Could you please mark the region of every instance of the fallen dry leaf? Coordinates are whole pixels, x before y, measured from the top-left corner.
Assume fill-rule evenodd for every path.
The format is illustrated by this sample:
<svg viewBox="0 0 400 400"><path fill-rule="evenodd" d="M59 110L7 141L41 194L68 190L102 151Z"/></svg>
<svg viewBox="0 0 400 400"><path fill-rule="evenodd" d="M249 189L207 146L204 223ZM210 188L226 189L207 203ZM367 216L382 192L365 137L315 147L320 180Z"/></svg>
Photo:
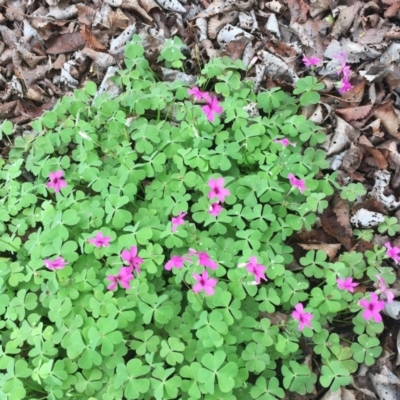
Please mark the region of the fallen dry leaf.
<svg viewBox="0 0 400 400"><path fill-rule="evenodd" d="M345 226L341 225L338 220L338 217L334 210L335 204L333 199L328 207L328 208L324 210L321 217L321 221L322 227L326 233L334 237L348 250L354 246L354 242L351 225Z"/></svg>
<svg viewBox="0 0 400 400"><path fill-rule="evenodd" d="M330 260L333 260L340 249L341 248L341 244L303 244L299 243L298 245L300 246L304 249L308 251L309 250L320 250L326 253Z"/></svg>
<svg viewBox="0 0 400 400"><path fill-rule="evenodd" d="M327 151L327 155L335 154L340 152L358 139L360 133L344 120L336 115L336 127L334 133L327 135L325 142L320 146Z"/></svg>
<svg viewBox="0 0 400 400"><path fill-rule="evenodd" d="M364 149L370 153L373 157L375 161L378 168L382 170L387 169L388 165L387 161L382 153L372 145L372 143L365 137L367 136L362 135L359 139L359 144L363 146Z"/></svg>
<svg viewBox="0 0 400 400"><path fill-rule="evenodd" d="M374 115L381 120L383 126L385 127L389 134L398 139L400 139L399 126L399 119L396 113L393 108L393 101L388 102L380 105L376 107L374 111Z"/></svg>
<svg viewBox="0 0 400 400"><path fill-rule="evenodd" d="M98 41L91 31L90 30L86 25L81 25L80 32L82 36L86 43L86 45L95 50L104 52L107 51L106 47Z"/></svg>
<svg viewBox="0 0 400 400"><path fill-rule="evenodd" d="M371 111L372 109L372 105L364 105L366 106L361 106L342 109L337 109L336 112L343 117L344 120L348 122L365 118Z"/></svg>
<svg viewBox="0 0 400 400"><path fill-rule="evenodd" d="M67 53L82 49L85 45L85 41L80 32L75 32L73 33L67 33L60 35L54 36L47 40L46 43L47 48L46 53L51 55L56 54Z"/></svg>
<svg viewBox="0 0 400 400"><path fill-rule="evenodd" d="M358 146L357 146L353 143L352 142L350 148L346 151L343 157L341 165L341 168L346 171L350 174L355 172L357 170L361 163L363 156L364 153L362 149Z"/></svg>
<svg viewBox="0 0 400 400"><path fill-rule="evenodd" d="M291 25L296 22L303 24L307 21L308 6L305 2L304 0L287 0L287 2L291 17L290 24Z"/></svg>
<svg viewBox="0 0 400 400"><path fill-rule="evenodd" d="M333 212L336 214L338 223L342 226L349 230L350 227L350 210L349 203L345 200L341 198L337 197L334 198L333 207Z"/></svg>
<svg viewBox="0 0 400 400"><path fill-rule="evenodd" d="M346 33L351 26L355 17L356 17L359 11L362 7L362 3L357 1L357 2L348 7L343 8L340 12L338 16L332 29L332 37L336 39L340 37L344 33Z"/></svg>
<svg viewBox="0 0 400 400"><path fill-rule="evenodd" d="M208 22L208 35L211 39L215 39L218 33L223 26L233 23L238 16L238 12L236 11L230 11L232 12L225 13L223 14L221 19L219 16L212 16Z"/></svg>

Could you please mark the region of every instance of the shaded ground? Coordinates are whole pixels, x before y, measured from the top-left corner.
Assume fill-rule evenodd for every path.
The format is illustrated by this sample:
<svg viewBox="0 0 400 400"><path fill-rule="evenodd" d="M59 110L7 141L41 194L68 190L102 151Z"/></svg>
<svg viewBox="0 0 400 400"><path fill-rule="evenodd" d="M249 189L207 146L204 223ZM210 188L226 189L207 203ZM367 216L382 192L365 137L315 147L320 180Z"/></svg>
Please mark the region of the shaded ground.
<svg viewBox="0 0 400 400"><path fill-rule="evenodd" d="M188 81L194 81L199 72L199 65L214 57L226 55L234 59L242 59L249 68L248 75L254 80L257 91L279 86L290 92L297 78L314 73L325 85L319 104L302 110L303 115L326 128L327 140L322 147L330 158L330 169L338 171L340 184L356 183L367 191L367 196L350 195L346 201L336 195L331 197L329 207L321 216L319 225L311 232L299 233L290 239L298 260L309 249L324 250L333 261L342 250L369 250L390 240L389 236L379 233L375 228L389 215L394 225L400 222L400 156L398 152L400 108L400 0L362 2L354 1L252 0L244 1L168 0L114 0L79 3L51 0L44 1L0 0L2 8L0 31L3 40L0 44L0 120L9 118L16 126L15 135L30 131L28 123L52 107L58 99L91 80L100 85L107 71L112 74L114 66L122 66L125 43L136 33L142 37L149 61L164 80L175 79L176 73L161 68L156 62L164 39L178 35L186 45L188 58L184 65ZM382 345L390 356L382 363L395 373L398 360L399 325L396 320L385 316L385 330L381 337ZM336 56L344 52L350 69L351 90L340 95L337 85L340 79L337 73L339 62ZM348 398L367 398L373 390L366 371L355 379L358 386L372 391L356 391ZM301 62L304 55L321 57L324 64L312 71ZM9 145L4 138L0 144L3 156L7 157ZM391 242L400 247L400 238ZM400 289L399 281L393 287ZM315 399L316 393L308 396Z"/></svg>

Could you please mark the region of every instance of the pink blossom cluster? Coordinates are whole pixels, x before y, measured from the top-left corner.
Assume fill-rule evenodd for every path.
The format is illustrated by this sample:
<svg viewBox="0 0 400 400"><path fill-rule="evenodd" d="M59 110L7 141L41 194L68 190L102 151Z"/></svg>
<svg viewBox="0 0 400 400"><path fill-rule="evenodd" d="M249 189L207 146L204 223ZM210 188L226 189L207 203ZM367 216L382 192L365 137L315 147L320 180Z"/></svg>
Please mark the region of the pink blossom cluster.
<svg viewBox="0 0 400 400"><path fill-rule="evenodd" d="M206 116L209 121L213 122L215 118L215 114L221 114L223 110L218 101L217 96L211 97L208 92L202 92L198 87L194 87L188 90L188 94L193 96L195 99L199 100L204 99L207 103L202 109Z"/></svg>
<svg viewBox="0 0 400 400"><path fill-rule="evenodd" d="M343 51L334 57L339 61L340 65L337 72L338 75L343 74L340 84L339 92L343 94L352 89L353 87L349 81L351 70L350 71L350 66L346 65L347 61L347 57L345 53Z"/></svg>
<svg viewBox="0 0 400 400"><path fill-rule="evenodd" d="M222 206L219 204L224 202L226 197L230 195L230 191L224 187L224 178L217 178L215 179L209 179L208 185L211 189L208 194L208 198L213 199L217 198L219 200L213 202L210 206L208 211L210 215L218 216L222 210ZM172 221L172 226L171 231L174 232L176 231L178 226L183 225L185 221L184 218L187 214L186 212L180 212L178 216L172 218L171 223Z"/></svg>
<svg viewBox="0 0 400 400"><path fill-rule="evenodd" d="M397 263L400 261L400 248L395 246L396 247L392 247L390 242L383 243L387 250L386 252L386 255Z"/></svg>
<svg viewBox="0 0 400 400"><path fill-rule="evenodd" d="M340 65L338 68L337 73L338 75L342 74L342 78L339 84L339 91L341 94L345 93L353 88L349 80L351 71L349 66L347 64L347 58L346 53L342 52L333 57L339 61ZM315 56L310 57L304 56L302 60L307 67L313 68L322 64L322 59Z"/></svg>
<svg viewBox="0 0 400 400"><path fill-rule="evenodd" d="M123 250L121 254L122 259L130 265L127 267L121 267L117 275L111 275L106 278L112 283L106 287L110 290L113 290L117 287L119 283L123 288L128 289L130 288L130 281L134 279L133 270L135 270L138 276L141 273L140 266L143 262L142 258L137 256L137 246L131 246L129 250Z"/></svg>
<svg viewBox="0 0 400 400"><path fill-rule="evenodd" d="M134 279L133 271L135 270L138 276L141 273L140 266L143 262L143 259L137 255L137 246L133 246L128 250L123 250L121 253L121 258L130 265L121 267L117 275L110 275L106 277L111 283L106 287L110 290L113 290L120 284L123 288L128 289L130 288L130 281ZM100 230L93 239L89 237L88 242L99 248L102 247L108 247L112 238L105 236ZM68 264L63 257L59 257L54 260L44 259L44 265L51 270L63 269Z"/></svg>
<svg viewBox="0 0 400 400"><path fill-rule="evenodd" d="M306 66L306 67L310 67L312 68L316 66L320 66L323 60L315 56L313 56L309 58L306 56L304 56L302 60Z"/></svg>
<svg viewBox="0 0 400 400"><path fill-rule="evenodd" d="M208 199L218 199L218 201L214 201L209 208L209 213L215 217L219 215L222 210L222 206L219 204L224 202L226 197L230 196L230 191L226 188L224 188L224 178L220 177L222 178L209 179L208 184L210 190L208 194Z"/></svg>
<svg viewBox="0 0 400 400"><path fill-rule="evenodd" d="M208 295L214 294L215 287L217 283L217 279L210 277L208 271L205 269L208 268L212 270L216 270L218 266L217 262L211 259L207 252L200 252L193 249L189 249L189 251L186 255L180 256L176 255L172 256L170 260L165 264L164 268L169 271L173 268L179 269L183 268L185 262L193 262L192 259L193 257L197 259L198 264L204 267L204 268L201 274L194 274L192 275L196 281L193 287L193 291L196 293L203 291Z"/></svg>
<svg viewBox="0 0 400 400"><path fill-rule="evenodd" d="M256 280L250 283L256 285L260 284L261 280L262 279L266 281L268 280L265 276L266 266L259 264L256 256L251 256L248 262L246 263L241 263L237 266L240 268L245 267L250 274L254 275L254 279Z"/></svg>
<svg viewBox="0 0 400 400"><path fill-rule="evenodd" d="M293 188L298 188L301 194L302 193L307 189L307 188L304 180L298 179L291 173L289 173L288 176L289 181Z"/></svg>
<svg viewBox="0 0 400 400"><path fill-rule="evenodd" d="M388 303L392 303L394 298L394 293L388 288L384 278L379 275L376 275L377 280L373 285L378 289L374 292L370 293L370 302L366 299L362 299L359 303L364 309L362 315L365 320L374 319L375 322L381 322L382 318L379 312L384 309L386 299ZM358 283L354 282L350 276L346 278L338 278L336 281L340 290L345 290L354 293L354 288L358 286ZM383 299L385 300L380 300L378 295Z"/></svg>

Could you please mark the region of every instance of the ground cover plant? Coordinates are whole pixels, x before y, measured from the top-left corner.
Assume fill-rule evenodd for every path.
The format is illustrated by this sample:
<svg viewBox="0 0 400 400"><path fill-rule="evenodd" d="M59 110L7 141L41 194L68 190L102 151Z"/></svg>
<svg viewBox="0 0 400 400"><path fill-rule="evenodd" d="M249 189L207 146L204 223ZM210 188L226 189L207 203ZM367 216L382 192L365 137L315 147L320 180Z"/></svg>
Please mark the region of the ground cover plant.
<svg viewBox="0 0 400 400"><path fill-rule="evenodd" d="M381 309L394 298L388 286L395 279L387 260L399 261L399 249L388 243L364 254L344 252L336 262L329 262L326 253L310 251L299 261L302 269L290 269L294 251L285 242L295 231L311 229L336 186L335 175L328 172L324 152L316 147L326 139L318 127L298 113L301 106L317 103L322 85L313 76L299 80L292 96L277 88L254 94L242 63L216 58L204 66L197 87L159 81L144 57L140 38L136 36L126 49L126 70L121 71L117 80L125 90L116 98L98 94L93 82L58 102L54 109L32 123L37 135L17 138L7 160L1 160L0 263L0 335L0 399L59 399L70 398L104 399L281 399L287 390L301 394L312 393L316 384L333 391L349 383L359 364L372 365L382 350L376 337L383 329ZM168 66L181 67L181 52L169 41L162 55ZM321 370L315 370L303 349L312 348ZM7 121L2 126L3 135L10 134L13 128ZM369 291L356 291L361 282ZM335 330L340 322L341 337Z"/></svg>

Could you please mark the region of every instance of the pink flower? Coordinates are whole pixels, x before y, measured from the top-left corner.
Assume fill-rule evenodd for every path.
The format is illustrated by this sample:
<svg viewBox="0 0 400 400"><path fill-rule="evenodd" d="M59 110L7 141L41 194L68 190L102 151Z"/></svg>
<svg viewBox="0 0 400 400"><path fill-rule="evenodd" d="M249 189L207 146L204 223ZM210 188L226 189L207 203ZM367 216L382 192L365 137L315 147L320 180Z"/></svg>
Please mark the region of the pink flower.
<svg viewBox="0 0 400 400"><path fill-rule="evenodd" d="M43 261L45 266L50 269L55 270L59 269L63 269L68 263L64 261L63 257L58 257L57 259L53 260L46 259Z"/></svg>
<svg viewBox="0 0 400 400"><path fill-rule="evenodd" d="M350 74L351 73L350 66L346 66L348 65L341 67L341 71L343 74L343 79L348 80L349 80Z"/></svg>
<svg viewBox="0 0 400 400"><path fill-rule="evenodd" d="M390 243L391 242L387 242L383 244L387 248L386 255L391 258L395 261L397 262L400 261L400 255L399 257L400 249L399 247L392 247Z"/></svg>
<svg viewBox="0 0 400 400"><path fill-rule="evenodd" d="M186 261L191 261L185 257L173 255L170 260L166 263L164 268L167 270L171 270L173 268L181 269L184 265L185 260Z"/></svg>
<svg viewBox="0 0 400 400"><path fill-rule="evenodd" d="M208 271L204 270L201 275L197 274L193 274L193 277L196 279L197 283L193 286L193 290L196 294L202 290L204 290L207 295L211 295L214 294L214 289L217 283L217 279L213 278L209 278Z"/></svg>
<svg viewBox="0 0 400 400"><path fill-rule="evenodd" d="M123 250L121 254L121 258L127 262L129 263L129 267L135 268L135 269L139 275L141 271L139 265L143 263L143 259L139 257L137 257L137 248L136 246L132 246L129 251L127 250Z"/></svg>
<svg viewBox="0 0 400 400"><path fill-rule="evenodd" d="M347 59L346 53L342 52L334 56L339 62L340 63L340 67L338 67L337 73L338 75L342 73L345 79L348 79L350 72L350 67L346 65Z"/></svg>
<svg viewBox="0 0 400 400"><path fill-rule="evenodd" d="M382 276L376 275L376 276L378 279L378 281L373 285L378 288L377 289L376 293L384 295L384 298L386 298L388 302L388 303L392 303L394 298L394 294L386 285L386 283Z"/></svg>
<svg viewBox="0 0 400 400"><path fill-rule="evenodd" d="M248 263L247 262L246 267L247 271L254 275L256 284L259 284L261 281L261 279L267 281L267 278L265 276L265 272L266 268L264 265L258 264L257 257L253 256L251 256Z"/></svg>
<svg viewBox="0 0 400 400"><path fill-rule="evenodd" d="M210 98L208 92L203 92L196 86L191 89L188 89L188 93L189 95L193 95L197 100L201 100L203 98L208 99Z"/></svg>
<svg viewBox="0 0 400 400"><path fill-rule="evenodd" d="M180 212L178 216L176 217L172 217L172 226L171 230L172 232L176 231L177 227L180 225L184 224L184 217L185 217L187 213L185 212Z"/></svg>
<svg viewBox="0 0 400 400"><path fill-rule="evenodd" d="M339 89L339 93L343 94L344 93L352 89L353 87L349 81L345 78L343 78L340 83L341 85L341 87Z"/></svg>
<svg viewBox="0 0 400 400"><path fill-rule="evenodd" d="M305 181L300 179L297 179L291 172L288 176L290 183L293 187L297 187L302 194L304 190L307 189L305 185Z"/></svg>
<svg viewBox="0 0 400 400"><path fill-rule="evenodd" d="M307 67L318 66L320 65L322 60L319 58L314 56L309 58L305 56L304 56L302 60Z"/></svg>
<svg viewBox="0 0 400 400"><path fill-rule="evenodd" d="M120 271L119 271L118 275L115 275L107 276L107 279L112 283L106 287L110 290L114 290L117 286L119 282L121 284L120 285L126 289L130 289L130 282L133 278L134 280L134 275L132 273L133 269L133 265L128 267L121 267Z"/></svg>
<svg viewBox="0 0 400 400"><path fill-rule="evenodd" d="M110 237L105 237L102 232L98 232L95 238L90 238L89 237L88 242L92 244L96 247L108 247L109 245L109 243L112 238Z"/></svg>
<svg viewBox="0 0 400 400"><path fill-rule="evenodd" d="M283 145L285 147L287 147L289 145L296 146L296 143L292 143L286 138L282 138L284 139L275 139L274 141L275 143L279 143Z"/></svg>
<svg viewBox="0 0 400 400"><path fill-rule="evenodd" d="M338 288L341 290L346 290L350 292L354 292L354 287L358 286L358 283L352 281L352 277L349 277L344 279L340 278L337 279Z"/></svg>
<svg viewBox="0 0 400 400"><path fill-rule="evenodd" d="M299 321L299 325L298 330L301 331L303 330L305 326L307 326L311 328L311 320L313 319L313 315L310 313L304 312L303 304L299 303L295 305L295 311L292 312L292 317L297 320Z"/></svg>
<svg viewBox="0 0 400 400"><path fill-rule="evenodd" d="M54 188L54 190L57 194L60 190L60 189L66 187L67 185L66 181L62 178L64 174L64 171L60 170L57 171L53 172L52 171L49 175L50 182L49 182L45 185L49 188Z"/></svg>
<svg viewBox="0 0 400 400"><path fill-rule="evenodd" d="M360 305L365 308L364 312L362 314L363 318L366 320L373 318L375 322L381 322L382 318L379 312L384 309L385 304L384 301L380 301L378 298L377 294L372 292L373 293L370 293L371 298L370 302L365 299L360 300Z"/></svg>
<svg viewBox="0 0 400 400"><path fill-rule="evenodd" d="M207 119L211 122L213 122L215 117L214 114L215 113L219 114L223 111L222 107L220 107L218 100L215 96L211 98L207 99L208 101L207 105L203 106L202 109L206 115Z"/></svg>
<svg viewBox="0 0 400 400"><path fill-rule="evenodd" d="M199 260L199 264L205 267L207 267L213 270L217 269L218 265L216 262L211 259L209 255L205 252L197 252L197 255Z"/></svg>
<svg viewBox="0 0 400 400"><path fill-rule="evenodd" d="M226 197L230 195L230 191L227 189L223 187L224 183L224 178L218 178L214 179L209 179L208 184L208 185L211 189L211 190L208 194L208 198L213 198L217 197L220 202L224 202L225 198Z"/></svg>
<svg viewBox="0 0 400 400"><path fill-rule="evenodd" d="M209 214L210 214L216 217L216 215L217 217L222 210L222 206L217 202L214 202L214 203L210 205L209 210Z"/></svg>

